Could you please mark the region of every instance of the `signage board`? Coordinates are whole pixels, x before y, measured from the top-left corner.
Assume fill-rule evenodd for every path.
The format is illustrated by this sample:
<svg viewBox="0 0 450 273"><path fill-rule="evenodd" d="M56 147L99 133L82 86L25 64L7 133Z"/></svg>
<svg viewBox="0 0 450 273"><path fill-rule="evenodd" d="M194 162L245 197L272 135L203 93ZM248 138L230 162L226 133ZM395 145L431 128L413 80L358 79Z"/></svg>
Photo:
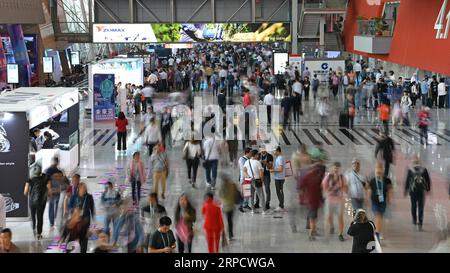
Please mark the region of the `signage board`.
<svg viewBox="0 0 450 273"><path fill-rule="evenodd" d="M53 57L43 57L43 72L46 73L53 73Z"/></svg>
<svg viewBox="0 0 450 273"><path fill-rule="evenodd" d="M18 64L7 64L7 83L12 84L18 84L19 82L19 71Z"/></svg>
<svg viewBox="0 0 450 273"><path fill-rule="evenodd" d="M75 52L71 52L71 63L73 66L81 64L80 63L80 52L78 51L73 51Z"/></svg>
<svg viewBox="0 0 450 273"><path fill-rule="evenodd" d="M273 66L275 75L276 74L280 73L282 74L284 73L289 63L289 54L284 52L274 52L273 55L273 61L274 65Z"/></svg>
<svg viewBox="0 0 450 273"><path fill-rule="evenodd" d="M113 121L115 118L115 98L114 94L115 86L115 74L94 74L94 103L93 107L94 115L94 121Z"/></svg>
<svg viewBox="0 0 450 273"><path fill-rule="evenodd" d="M222 23L170 24L159 23L135 24L93 24L93 43L178 43L213 42L291 42L290 23L272 23Z"/></svg>

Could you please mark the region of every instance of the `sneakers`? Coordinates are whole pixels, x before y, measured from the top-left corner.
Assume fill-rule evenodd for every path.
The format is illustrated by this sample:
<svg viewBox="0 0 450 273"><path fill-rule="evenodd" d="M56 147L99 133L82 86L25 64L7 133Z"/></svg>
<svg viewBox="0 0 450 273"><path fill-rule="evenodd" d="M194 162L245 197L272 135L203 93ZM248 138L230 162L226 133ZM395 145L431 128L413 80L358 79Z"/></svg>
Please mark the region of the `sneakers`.
<svg viewBox="0 0 450 273"><path fill-rule="evenodd" d="M281 212L282 210L282 208L278 207L275 209L274 208L274 212Z"/></svg>
<svg viewBox="0 0 450 273"><path fill-rule="evenodd" d="M252 210L250 206L249 207L248 205L243 208L245 209Z"/></svg>
<svg viewBox="0 0 450 273"><path fill-rule="evenodd" d="M239 210L241 213L245 213L245 210L243 208L239 208Z"/></svg>
<svg viewBox="0 0 450 273"><path fill-rule="evenodd" d="M345 239L342 234L338 236L339 240L342 242L346 241L345 240Z"/></svg>

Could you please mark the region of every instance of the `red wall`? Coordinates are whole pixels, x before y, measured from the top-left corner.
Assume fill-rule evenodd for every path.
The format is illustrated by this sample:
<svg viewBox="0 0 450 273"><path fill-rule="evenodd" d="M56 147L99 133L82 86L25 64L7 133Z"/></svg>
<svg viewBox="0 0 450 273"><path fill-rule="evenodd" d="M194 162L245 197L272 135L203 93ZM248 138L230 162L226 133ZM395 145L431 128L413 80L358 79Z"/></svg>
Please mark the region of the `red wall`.
<svg viewBox="0 0 450 273"><path fill-rule="evenodd" d="M447 75L450 75L450 37L444 40L436 40L435 22L443 3L443 0L399 0L401 2L398 13L396 26L389 55L380 55L370 54L354 51L354 47L353 38L357 31L356 16L362 16L369 18L376 17L382 15L383 7L385 2L394 2L391 0L381 0L381 5L369 5L367 0L349 0L347 15L345 25L344 42L346 47L346 51L399 64L418 68ZM449 2L445 16L450 8L450 2Z"/></svg>

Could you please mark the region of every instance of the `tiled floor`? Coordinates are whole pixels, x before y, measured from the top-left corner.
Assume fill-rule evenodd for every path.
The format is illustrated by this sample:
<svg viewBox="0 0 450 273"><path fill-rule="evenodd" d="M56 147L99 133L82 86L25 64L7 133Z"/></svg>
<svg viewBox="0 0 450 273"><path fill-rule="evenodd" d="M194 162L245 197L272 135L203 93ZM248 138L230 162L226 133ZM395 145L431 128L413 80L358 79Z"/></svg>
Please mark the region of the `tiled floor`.
<svg viewBox="0 0 450 273"><path fill-rule="evenodd" d="M437 242L437 220L435 216L435 208L443 208L445 216L449 207L448 182L448 174L450 162L450 109L432 110L433 122L431 133L438 142L425 148L418 143L418 128L400 128L392 130L397 152L395 165L392 169L394 184L394 199L386 220L385 240L382 242L385 252L426 252L431 250ZM331 158L329 162L340 161L345 169L349 169L352 157L359 157L362 162L362 171L369 175L373 171L375 140L377 129L374 111L363 111L359 113L354 131L338 128L337 118L340 107L336 107L330 116L327 131L321 132L318 128L318 118L314 108L314 104L311 100L304 108L304 115L300 123L280 133L275 133L285 154L289 157L300 142L310 146L317 140L322 141ZM236 211L235 216L235 233L236 239L224 252L349 252L351 248L351 237L344 242L339 242L337 236L327 239L322 236L315 242L310 242L304 229L305 221L303 216L299 217L299 233L292 234L288 219L288 213L274 213L267 216ZM144 153L143 159L147 160L147 154L139 136L141 117L133 119L128 138L129 147L127 156L117 156L114 150L116 139L114 128L111 124L93 124L91 120L82 120L81 129L81 160L79 172L82 177L97 177L83 180L88 183L89 190L96 197L97 211L97 225L102 226L102 208L98 201L99 194L103 189L101 182L110 177L115 177L117 185L124 185L125 166L130 155L134 150L141 149ZM403 187L409 157L417 152L430 170L433 184L432 191L427 200L425 212L424 232L415 231L411 225L409 199L403 196ZM203 169L199 168L199 187L193 190L187 182L186 165L180 158L181 144L175 143L169 153L171 164L171 172L168 182L168 198L162 202L172 218L178 196L183 192L187 192L194 203L199 216L205 187ZM8 222L7 226L13 229L15 242L27 252L44 252L58 234L49 229L47 211L45 211L44 240L40 242L34 241L29 222ZM202 220L200 216L196 225L196 235L194 239L193 252L207 252L207 246L202 229ZM285 184L285 197L288 205L294 203L295 197L294 181L290 177ZM239 173L235 167L221 167L220 171L230 174L237 178ZM274 186L272 182L272 208L278 205ZM143 197L147 194L152 186L147 182L144 188ZM156 100L157 109L168 101ZM351 218L347 213L345 220L347 228ZM319 233L323 233L323 228L319 228ZM342 103L332 102L335 106ZM238 153L242 153L241 144ZM212 99L206 95L208 101ZM319 224L323 224L322 217Z"/></svg>

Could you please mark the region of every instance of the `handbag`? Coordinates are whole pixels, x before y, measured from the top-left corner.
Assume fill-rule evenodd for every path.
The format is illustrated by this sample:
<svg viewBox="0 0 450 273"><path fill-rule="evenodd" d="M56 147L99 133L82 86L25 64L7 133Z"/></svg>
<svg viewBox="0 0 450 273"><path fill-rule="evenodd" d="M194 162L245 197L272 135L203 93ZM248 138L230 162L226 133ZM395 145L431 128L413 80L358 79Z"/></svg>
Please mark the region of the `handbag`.
<svg viewBox="0 0 450 273"><path fill-rule="evenodd" d="M381 245L379 241L378 237L375 231L375 226L370 222L368 223L370 223L372 227L374 232L373 231L374 243L374 249L369 253L382 253L382 250ZM368 248L369 251L369 245L370 247L371 243L370 241L367 248Z"/></svg>
<svg viewBox="0 0 450 273"><path fill-rule="evenodd" d="M205 159L202 165L204 165L202 166L206 169L210 168L211 162L209 160L210 155L214 146L215 140L216 139L214 139L209 152L208 151L208 155Z"/></svg>
<svg viewBox="0 0 450 273"><path fill-rule="evenodd" d="M254 179L254 173L252 169L251 162L250 160L249 162L249 166L252 173L252 177L253 177L251 181L252 181L252 185L253 183L257 189L258 188L262 187L262 180L260 179Z"/></svg>

